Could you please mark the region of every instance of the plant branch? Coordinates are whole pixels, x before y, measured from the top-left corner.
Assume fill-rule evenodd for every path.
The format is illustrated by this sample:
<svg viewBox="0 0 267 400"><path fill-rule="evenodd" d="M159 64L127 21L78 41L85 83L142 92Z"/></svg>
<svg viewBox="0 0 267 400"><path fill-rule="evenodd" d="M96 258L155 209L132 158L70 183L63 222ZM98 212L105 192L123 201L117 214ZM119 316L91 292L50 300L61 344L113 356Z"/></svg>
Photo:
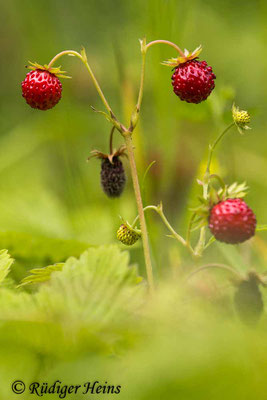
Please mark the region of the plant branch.
<svg viewBox="0 0 267 400"><path fill-rule="evenodd" d="M142 61L141 70L140 83L138 97L137 103L131 117L129 131L133 131L137 124L139 119L140 111L143 97L144 87L145 70L146 50L146 40L145 38L141 40L140 41L141 47Z"/></svg>
<svg viewBox="0 0 267 400"><path fill-rule="evenodd" d="M164 213L162 208L162 204L161 204L158 206L150 205L145 207L143 210L144 211L150 210L154 210L161 218L163 222L168 229L171 233L174 238L180 242L183 246L188 248L193 255L193 250L189 242L188 242L180 235L176 232L167 219ZM134 227L139 219L139 215L138 215L133 222L132 225Z"/></svg>
<svg viewBox="0 0 267 400"><path fill-rule="evenodd" d="M170 46L176 49L182 57L185 57L185 55L178 45L174 44L174 43L167 40L154 40L156 41L152 41L146 45L146 49L147 49L152 46L156 44L165 44Z"/></svg>
<svg viewBox="0 0 267 400"><path fill-rule="evenodd" d="M115 128L115 126L113 126L110 133L109 147L110 155L114 154L113 153L113 136Z"/></svg>
<svg viewBox="0 0 267 400"><path fill-rule="evenodd" d="M211 172L210 171L210 167L212 159L213 153L217 145L228 131L235 125L235 123L231 123L216 139L213 143L209 145L209 152L207 165L206 170L207 173Z"/></svg>

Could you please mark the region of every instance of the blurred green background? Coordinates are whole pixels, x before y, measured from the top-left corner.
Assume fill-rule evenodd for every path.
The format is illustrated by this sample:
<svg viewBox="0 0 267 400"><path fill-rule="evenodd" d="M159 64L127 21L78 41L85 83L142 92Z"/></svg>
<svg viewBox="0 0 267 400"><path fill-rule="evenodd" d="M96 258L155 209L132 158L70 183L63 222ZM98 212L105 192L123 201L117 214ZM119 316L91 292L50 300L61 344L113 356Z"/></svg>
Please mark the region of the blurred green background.
<svg viewBox="0 0 267 400"><path fill-rule="evenodd" d="M147 176L143 192L145 204L156 204L162 200L166 214L178 231L185 234L189 214L188 207L196 205L196 195L201 192L195 180L203 173L209 143L231 120L232 101L252 114L251 130L242 136L233 128L216 151L212 171L221 173L227 183L246 180L251 189L246 201L253 208L260 224L267 223L266 201L267 197L267 119L267 54L267 2L263 0L149 0L145 1L99 0L0 1L1 96L0 102L0 248L7 248L16 261L11 276L18 280L31 268L65 260L70 256L77 256L88 247L116 243L116 231L120 223L120 215L130 221L136 216L136 209L128 166L125 160L128 179L126 191L120 199L112 200L106 198L99 185L100 161L85 162L92 149L107 151L110 126L106 120L91 110L90 105L102 110L102 105L83 65L76 58L64 57L59 62L73 79L63 81L63 97L55 108L46 112L31 109L22 98L20 83L25 77L28 60L45 64L61 50L86 48L89 62L116 114L124 122L128 121L137 98L141 61L138 39L146 36L147 40L168 39L191 51L202 43L203 49L201 57L211 65L217 77L215 90L207 101L198 105L183 103L172 92L170 69L162 66L160 62L176 55L172 49L162 45L153 47L148 51L144 98L141 119L134 137L140 181L150 161L157 160ZM148 223L154 267L158 278L172 273L171 278L163 279L154 303L145 301L145 295L126 289L117 280L92 292L90 287L70 269L55 278L50 289L42 288L33 301L29 294L1 289L0 381L11 382L16 364L17 378L54 380L61 377L73 383L88 379L101 378L120 383L127 389L120 398L133 399L232 399L266 399L266 316L256 331L233 322L230 300L233 291L219 273L216 279L206 274L197 286L190 302L179 286L181 271L205 262L225 262L242 271L255 267L259 272L266 269L267 237L264 231L240 247L213 244L201 261L194 261L173 241L165 236L167 232L156 215L148 214ZM144 271L141 245L137 243L130 251L130 261L137 264L142 275ZM0 389L5 399L10 397L10 386ZM128 275L128 263L124 262L124 274ZM117 134L116 146L123 142ZM77 269L84 268L83 263L77 263ZM118 292L119 301L111 290Z"/></svg>

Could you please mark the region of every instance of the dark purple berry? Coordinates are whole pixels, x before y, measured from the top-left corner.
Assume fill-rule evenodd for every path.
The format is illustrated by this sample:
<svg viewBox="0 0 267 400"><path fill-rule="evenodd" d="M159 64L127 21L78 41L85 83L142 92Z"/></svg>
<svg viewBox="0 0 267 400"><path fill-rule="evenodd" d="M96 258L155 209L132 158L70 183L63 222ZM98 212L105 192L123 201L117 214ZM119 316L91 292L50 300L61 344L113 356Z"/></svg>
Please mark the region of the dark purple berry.
<svg viewBox="0 0 267 400"><path fill-rule="evenodd" d="M104 159L101 164L101 184L104 192L111 198L118 197L121 195L124 189L126 181L125 173L123 165L121 161L118 157L113 157L113 162L111 163L108 158Z"/></svg>

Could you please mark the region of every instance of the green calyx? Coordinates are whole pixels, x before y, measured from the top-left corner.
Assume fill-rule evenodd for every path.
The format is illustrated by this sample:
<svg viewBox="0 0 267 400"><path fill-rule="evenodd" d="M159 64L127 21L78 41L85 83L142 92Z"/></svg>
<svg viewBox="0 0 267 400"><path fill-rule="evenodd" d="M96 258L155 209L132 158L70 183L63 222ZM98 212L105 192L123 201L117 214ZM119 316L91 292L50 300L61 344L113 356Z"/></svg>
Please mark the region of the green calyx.
<svg viewBox="0 0 267 400"><path fill-rule="evenodd" d="M185 63L188 61L193 60L199 57L199 53L200 54L202 50L202 46L200 44L200 46L196 48L193 52L189 52L186 48L184 51L184 57L181 56L176 58L172 58L162 62L161 64L167 66L174 68L180 65L181 64Z"/></svg>
<svg viewBox="0 0 267 400"><path fill-rule="evenodd" d="M33 70L37 70L38 69L47 71L56 76L59 78L62 78L71 79L71 77L66 75L66 71L62 71L61 68L61 66L57 67L49 67L46 63L45 65L41 65L35 62L35 63L28 61L30 65L25 66L29 69Z"/></svg>

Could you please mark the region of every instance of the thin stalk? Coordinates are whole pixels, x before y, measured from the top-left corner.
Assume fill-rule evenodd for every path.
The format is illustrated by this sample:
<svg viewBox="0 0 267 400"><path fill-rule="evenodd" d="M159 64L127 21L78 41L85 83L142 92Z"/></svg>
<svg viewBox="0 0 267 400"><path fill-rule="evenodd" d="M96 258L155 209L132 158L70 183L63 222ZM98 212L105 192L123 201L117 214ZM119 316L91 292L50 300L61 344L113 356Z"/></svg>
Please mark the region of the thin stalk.
<svg viewBox="0 0 267 400"><path fill-rule="evenodd" d="M110 155L114 154L113 153L113 133L114 135L115 126L113 126L111 130L110 135L109 147Z"/></svg>
<svg viewBox="0 0 267 400"><path fill-rule="evenodd" d="M213 264L207 264L200 267L190 273L186 278L186 280L187 280L191 279L194 275L204 270L209 269L216 268L225 270L233 274L239 278L241 278L241 275L233 268L229 266L224 264L219 264L215 263Z"/></svg>
<svg viewBox="0 0 267 400"><path fill-rule="evenodd" d="M141 45L142 62L141 69L140 83L138 97L136 105L131 117L130 125L129 130L131 132L134 130L138 122L139 118L141 105L142 103L144 88L145 69L146 53L146 40L144 37L144 39L140 41Z"/></svg>
<svg viewBox="0 0 267 400"><path fill-rule="evenodd" d="M137 110L138 114L140 110L143 97L144 87L145 70L146 52L145 50L143 53L142 51L142 63L141 70L140 85L138 97L136 108L137 108Z"/></svg>
<svg viewBox="0 0 267 400"><path fill-rule="evenodd" d="M87 70L100 97L106 109L109 113L112 119L114 124L121 132L123 127L125 131L126 130L123 126L123 125L118 123L114 113L113 112L95 76L87 60L85 53L84 52L84 56L77 52L72 50L66 50L59 53L52 59L48 65L48 68L52 67L53 64L61 57L65 55L68 55L75 56L80 59L85 66Z"/></svg>
<svg viewBox="0 0 267 400"><path fill-rule="evenodd" d="M205 249L206 239L206 228L205 226L200 229L200 235L199 240L196 246L194 251L194 255L197 257L201 257L204 247Z"/></svg>
<svg viewBox="0 0 267 400"><path fill-rule="evenodd" d="M185 57L185 55L178 45L175 44L167 40L154 40L156 41L152 41L146 45L146 49L147 49L152 46L156 44L165 44L170 46L176 49L182 57Z"/></svg>
<svg viewBox="0 0 267 400"><path fill-rule="evenodd" d="M218 144L224 136L231 128L231 127L235 125L234 123L231 123L216 139L210 146L209 144L209 151L207 164L206 171L204 176L203 191L203 198L206 199L208 198L209 187L210 171L210 167L214 150ZM206 228L205 226L201 228L200 232L200 236L194 252L196 256L201 256L206 244Z"/></svg>
<svg viewBox="0 0 267 400"><path fill-rule="evenodd" d="M71 50L66 50L59 53L55 56L52 59L49 63L48 66L48 68L51 68L54 63L61 57L65 55L75 56L79 58L80 58L83 62L81 54L75 51Z"/></svg>
<svg viewBox="0 0 267 400"><path fill-rule="evenodd" d="M231 123L216 139L213 143L214 144L209 145L209 152L207 165L206 172L210 173L210 166L212 159L213 153L217 145L224 136L235 124L236 123Z"/></svg>
<svg viewBox="0 0 267 400"><path fill-rule="evenodd" d="M137 171L135 160L131 134L130 132L124 134L125 143L127 148L128 156L130 165L131 173L134 189L137 205L140 222L140 227L141 229L143 246L145 262L148 282L150 290L153 294L154 290L154 283L152 266L149 245L147 228L144 214L143 205L140 188Z"/></svg>
<svg viewBox="0 0 267 400"><path fill-rule="evenodd" d="M164 213L163 212L162 208L160 206L157 211L161 218L163 222L172 234L183 246L187 247L187 243L185 239L180 235L176 232L167 219Z"/></svg>
<svg viewBox="0 0 267 400"><path fill-rule="evenodd" d="M171 233L173 237L179 241L183 246L188 248L192 254L193 252L193 250L188 242L180 235L176 232L167 219L162 209L162 205L158 206L148 205L150 206L146 206L143 210L144 212L148 210L153 210L157 212L157 213L161 218L163 222L168 229ZM133 222L132 225L134 227L139 219L139 215L138 215Z"/></svg>

